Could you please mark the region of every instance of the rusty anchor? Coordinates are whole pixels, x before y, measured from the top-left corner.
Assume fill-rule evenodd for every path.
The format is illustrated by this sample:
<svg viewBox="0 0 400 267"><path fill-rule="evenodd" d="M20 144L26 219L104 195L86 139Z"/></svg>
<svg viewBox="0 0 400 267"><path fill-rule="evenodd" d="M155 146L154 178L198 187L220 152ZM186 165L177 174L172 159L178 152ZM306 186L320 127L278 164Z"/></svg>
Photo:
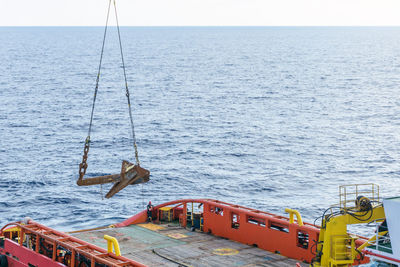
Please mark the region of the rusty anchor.
<svg viewBox="0 0 400 267"><path fill-rule="evenodd" d="M121 167L121 173L119 174L107 175L88 178L82 179L86 171L87 166L86 162L85 165L84 172L80 172L80 175L77 181L77 185L82 186L98 185L99 184L114 183L114 184L105 197L110 198L124 188L129 185L136 184L145 183L149 181L150 172L143 168L138 165L136 165L124 160Z"/></svg>
<svg viewBox="0 0 400 267"><path fill-rule="evenodd" d="M90 145L90 137L92 126L95 106L99 85L102 62L107 30L111 3L111 0L110 0L108 5L107 18L105 27L99 64L96 80L89 126L88 135L85 141L84 151L82 161L79 166L79 176L77 183L79 186L100 185L108 183L115 183L106 195L106 198L110 198L128 185L144 183L149 181L150 172L140 166L136 141L130 97L123 54L120 32L118 23L118 19L116 20L117 24L118 36L121 58L125 84L125 93L127 100L130 122L132 133L133 145L135 154L136 164L131 163L123 160L120 174L108 175L86 178L84 179L85 174L88 166L87 162ZM114 2L115 17L117 18L117 10Z"/></svg>

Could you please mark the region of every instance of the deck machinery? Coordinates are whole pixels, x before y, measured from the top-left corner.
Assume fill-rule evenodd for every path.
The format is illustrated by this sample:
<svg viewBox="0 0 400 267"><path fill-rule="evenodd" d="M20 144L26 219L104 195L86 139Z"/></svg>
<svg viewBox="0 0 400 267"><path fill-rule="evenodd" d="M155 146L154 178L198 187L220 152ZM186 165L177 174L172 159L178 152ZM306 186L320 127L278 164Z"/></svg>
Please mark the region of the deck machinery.
<svg viewBox="0 0 400 267"><path fill-rule="evenodd" d="M339 186L339 204L331 207L325 211L322 217L321 227L316 252L316 256L311 265L314 266L338 267L362 264L361 263L367 255L372 256L374 260L381 262L399 263L398 259L400 254L394 255L382 255L382 251L387 253L390 246L389 228L392 235L392 241L395 234L399 231L398 222L394 217L399 217L400 205L400 201L394 201L387 198L382 202L379 196L379 186L372 184L354 184L354 185ZM357 224L370 224L372 223L376 224L376 235L357 247L356 242L360 237L348 233L347 226ZM386 251L373 248L378 246L385 247ZM400 242L399 238L395 238L396 242ZM381 238L385 238L384 243Z"/></svg>

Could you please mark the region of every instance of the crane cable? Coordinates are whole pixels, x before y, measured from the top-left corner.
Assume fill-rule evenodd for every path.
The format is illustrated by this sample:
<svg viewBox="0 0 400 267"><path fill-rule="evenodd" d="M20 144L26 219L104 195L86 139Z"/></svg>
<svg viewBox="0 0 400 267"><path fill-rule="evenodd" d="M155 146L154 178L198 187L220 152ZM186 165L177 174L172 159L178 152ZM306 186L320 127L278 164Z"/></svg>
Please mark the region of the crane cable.
<svg viewBox="0 0 400 267"><path fill-rule="evenodd" d="M138 155L138 150L137 146L135 133L134 129L133 118L131 108L130 97L127 80L125 65L123 53L122 44L120 33L119 23L118 18L116 5L116 1L114 0L113 0L114 4L115 16L116 20L117 28L119 43L121 58L124 76L125 83L126 93L128 104L129 111L130 121L132 131L133 147L134 145L136 164L140 166L140 163ZM143 207L145 206L143 196L143 183L141 187L142 203Z"/></svg>
<svg viewBox="0 0 400 267"><path fill-rule="evenodd" d="M138 151L136 142L136 138L134 128L132 112L131 107L130 97L127 80L125 65L123 53L122 44L118 19L116 4L116 0L113 0L114 4L115 15L117 27L119 42L121 58L124 76L125 83L126 93L128 104L129 111L130 121L132 131L133 147L134 145L136 164L140 166L140 163L138 155Z"/></svg>
<svg viewBox="0 0 400 267"><path fill-rule="evenodd" d="M79 175L79 179L82 179L86 172L87 166L87 159L91 141L90 137L93 120L94 111L99 85L100 76L103 57L106 37L107 33L109 17L110 9L112 0L109 0L103 38L98 70L96 80L95 90L93 98L88 134L85 140L84 151L82 161L80 164ZM126 93L128 104L129 112L133 143L135 154L136 164L139 165L140 163L138 155L138 151L137 147L132 114L131 107L130 97L127 80L125 65L123 54L122 45L119 26L116 5L115 0L113 0L116 20L121 58L124 76Z"/></svg>

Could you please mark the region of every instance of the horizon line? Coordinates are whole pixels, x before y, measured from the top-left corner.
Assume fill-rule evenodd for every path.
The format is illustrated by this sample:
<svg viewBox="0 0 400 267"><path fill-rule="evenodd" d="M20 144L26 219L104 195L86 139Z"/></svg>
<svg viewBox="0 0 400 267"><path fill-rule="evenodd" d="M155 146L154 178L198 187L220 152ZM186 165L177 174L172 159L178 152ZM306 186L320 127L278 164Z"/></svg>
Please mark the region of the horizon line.
<svg viewBox="0 0 400 267"><path fill-rule="evenodd" d="M119 27L144 27L142 28L149 27L190 27L400 27L400 25L119 25ZM106 27L103 25L0 25L0 27ZM116 25L108 25L108 27L116 27Z"/></svg>

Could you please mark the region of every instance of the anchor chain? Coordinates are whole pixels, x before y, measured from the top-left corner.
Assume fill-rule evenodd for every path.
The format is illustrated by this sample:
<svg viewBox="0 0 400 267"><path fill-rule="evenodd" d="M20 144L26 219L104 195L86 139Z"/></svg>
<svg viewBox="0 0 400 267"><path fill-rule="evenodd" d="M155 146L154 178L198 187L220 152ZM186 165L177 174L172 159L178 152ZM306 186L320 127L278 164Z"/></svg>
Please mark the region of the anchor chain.
<svg viewBox="0 0 400 267"><path fill-rule="evenodd" d="M87 162L88 154L90 146L90 136L88 136L85 141L84 152L82 159L82 161L79 165L79 180L83 179L84 176L86 172L86 170L88 166Z"/></svg>
<svg viewBox="0 0 400 267"><path fill-rule="evenodd" d="M99 86L100 75L105 43L107 32L109 17L110 10L111 4L111 0L109 0L108 8L107 12L106 23L105 25L101 51L97 75L96 80L95 90L93 98L90 121L89 125L88 134L85 140L83 158L82 156L82 161L79 165L79 181L82 180L86 172L86 170L88 166L87 162L88 154L90 146L90 137L93 120L94 111L97 94Z"/></svg>

